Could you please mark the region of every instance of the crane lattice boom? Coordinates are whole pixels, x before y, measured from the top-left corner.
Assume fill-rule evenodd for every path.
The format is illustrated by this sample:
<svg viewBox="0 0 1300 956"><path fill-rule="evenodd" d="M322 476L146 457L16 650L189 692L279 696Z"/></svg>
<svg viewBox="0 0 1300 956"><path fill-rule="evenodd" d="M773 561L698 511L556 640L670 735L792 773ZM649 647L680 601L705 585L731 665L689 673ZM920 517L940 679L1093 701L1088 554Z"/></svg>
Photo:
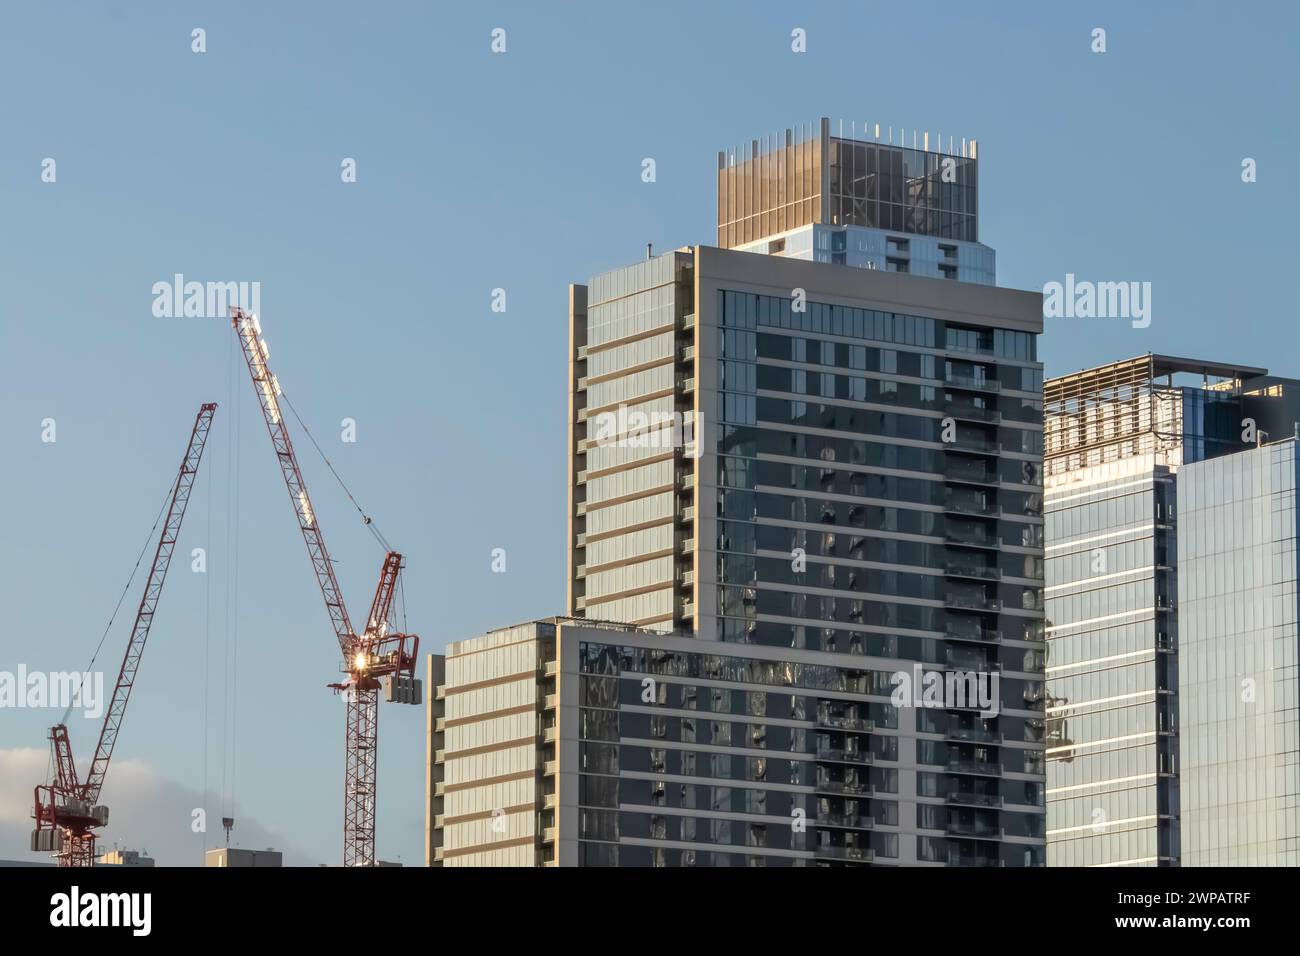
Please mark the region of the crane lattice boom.
<svg viewBox="0 0 1300 956"><path fill-rule="evenodd" d="M404 703L419 704L419 681L414 676L419 637L389 631L389 618L403 560L398 552L387 552L365 630L359 635L353 631L328 552L279 405L282 390L268 366L268 351L258 318L234 306L232 318L276 455L343 659L344 680L329 686L344 694L347 708L346 731L344 821L344 866L371 866L375 864L375 804L377 773L378 697L383 677L394 681L390 699Z"/></svg>
<svg viewBox="0 0 1300 956"><path fill-rule="evenodd" d="M95 829L107 824L107 808L97 805L144 651L216 408L215 402L201 405L171 495L151 567L110 702L106 711L96 750L84 783L78 779L66 725L57 725L49 732L55 768L55 783L35 788L35 828L32 850L57 852L60 866L94 866Z"/></svg>

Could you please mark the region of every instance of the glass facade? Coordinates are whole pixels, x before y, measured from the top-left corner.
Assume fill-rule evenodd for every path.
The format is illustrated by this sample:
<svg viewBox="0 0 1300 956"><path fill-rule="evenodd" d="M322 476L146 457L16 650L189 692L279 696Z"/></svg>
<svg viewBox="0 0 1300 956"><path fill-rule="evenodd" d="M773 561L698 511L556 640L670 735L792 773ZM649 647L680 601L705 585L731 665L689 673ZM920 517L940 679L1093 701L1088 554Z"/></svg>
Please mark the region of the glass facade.
<svg viewBox="0 0 1300 956"><path fill-rule="evenodd" d="M1186 466L1179 475L1180 529L1178 540L1179 598L1179 678L1183 862L1193 866L1300 866L1300 688L1297 684L1297 641L1296 440L1285 441Z"/></svg>
<svg viewBox="0 0 1300 956"><path fill-rule="evenodd" d="M946 728L941 720L924 725L926 739L915 741L900 731L900 709L890 702L890 671L833 663L834 657L819 654L820 661L758 658L708 642L692 641L700 650L662 648L634 639L583 634L579 648L578 860L580 865L703 866L809 866L931 864L986 866L1042 865L1041 783L997 759L996 733L974 720ZM943 737L982 741L964 762L945 756ZM902 795L903 786L915 787L916 795Z"/></svg>
<svg viewBox="0 0 1300 956"><path fill-rule="evenodd" d="M977 242L977 163L974 158L864 141L832 137L829 141L828 183L828 224L855 225L899 232Z"/></svg>
<svg viewBox="0 0 1300 956"><path fill-rule="evenodd" d="M1047 494L1047 674L1048 860L1053 866L1168 865L1178 861L1176 738L1177 710L1173 617L1174 487L1169 471L1146 466L1130 474Z"/></svg>
<svg viewBox="0 0 1300 956"><path fill-rule="evenodd" d="M1292 532L1272 517L1290 507L1292 481L1265 482L1265 461L1288 455L1293 441L1251 450L1300 417L1294 382L1267 378L1265 370L1152 354L1048 381L1045 389L1046 441L1048 700L1048 865L1223 865L1295 859L1269 845L1294 786L1278 782L1295 776L1293 750L1295 711L1274 698L1267 711L1237 704L1233 687L1245 660L1257 663L1272 621L1294 620L1293 558L1278 558L1294 549ZM1287 637L1269 644L1283 660ZM1200 378L1199 386L1178 384L1181 374ZM1294 623L1290 624L1291 657L1294 661Z"/></svg>
<svg viewBox="0 0 1300 956"><path fill-rule="evenodd" d="M716 633L720 640L861 657L865 675L876 658L883 678L903 661L1000 674L1000 716L971 723L962 714L923 712L901 732L924 771L905 779L917 793L963 793L969 784L955 768L986 768L960 818L944 819L947 834L916 837L917 859L988 865L999 858L995 844L960 846L962 827L991 841L1001 832L1042 832L1043 656L1042 606L1041 379L1033 334L1006 329L971 327L914 314L845 307L810 300L801 312L786 298L723 289L717 293L717 390L713 397L717 536L708 546L717 567ZM942 808L916 807L921 820L943 818ZM853 815L831 795L825 812ZM1041 845L1026 851L1031 861L1043 863Z"/></svg>

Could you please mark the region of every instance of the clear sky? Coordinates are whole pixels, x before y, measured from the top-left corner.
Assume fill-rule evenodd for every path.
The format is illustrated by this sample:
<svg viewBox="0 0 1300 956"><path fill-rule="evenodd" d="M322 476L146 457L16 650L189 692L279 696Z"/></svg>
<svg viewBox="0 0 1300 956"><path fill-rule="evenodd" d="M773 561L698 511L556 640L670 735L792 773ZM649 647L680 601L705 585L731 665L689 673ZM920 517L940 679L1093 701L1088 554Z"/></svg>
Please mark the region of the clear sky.
<svg viewBox="0 0 1300 956"><path fill-rule="evenodd" d="M120 3L59 1L0 10L0 597L0 671L80 669L90 657L172 478L199 403L222 405L118 749L122 769L102 795L115 814L107 835L169 863L194 863L233 800L237 843L284 846L301 863L340 860L343 706L324 686L338 676L336 647L228 321L154 318L152 285L180 273L197 280L261 282L261 320L281 383L365 508L405 554L408 621L427 647L563 609L566 284L642 258L647 241L659 249L714 240L716 151L824 115L980 140L982 240L998 250L999 285L1037 290L1071 272L1082 279L1152 283L1152 324L1140 330L1121 320L1051 319L1039 350L1049 376L1149 351L1230 359L1300 376L1295 353L1297 16L1295 3L739 3ZM379 856L421 862L423 709L381 707ZM45 770L45 731L57 712L0 709L0 857L25 856L31 788ZM383 555L299 432L298 451L354 618L363 618ZM137 581L99 659L111 686L140 590ZM84 762L98 724L74 717L70 734ZM206 789L210 833L191 834L191 813ZM187 555L208 548L208 574L191 573ZM792 29L807 30L807 53L791 52ZM506 573L492 574L491 549L506 549ZM357 442L341 442L342 419L356 419ZM1106 29L1106 53L1091 52L1093 28ZM206 53L192 53L192 29L206 29ZM1241 182L1245 157L1257 161L1257 183ZM506 312L490 310L492 289L506 289ZM490 52L495 27L506 30L506 53ZM357 182L341 182L343 159L356 160ZM640 179L645 157L656 160L656 182ZM45 418L56 420L56 442L41 442ZM55 159L55 183L41 181L44 159Z"/></svg>

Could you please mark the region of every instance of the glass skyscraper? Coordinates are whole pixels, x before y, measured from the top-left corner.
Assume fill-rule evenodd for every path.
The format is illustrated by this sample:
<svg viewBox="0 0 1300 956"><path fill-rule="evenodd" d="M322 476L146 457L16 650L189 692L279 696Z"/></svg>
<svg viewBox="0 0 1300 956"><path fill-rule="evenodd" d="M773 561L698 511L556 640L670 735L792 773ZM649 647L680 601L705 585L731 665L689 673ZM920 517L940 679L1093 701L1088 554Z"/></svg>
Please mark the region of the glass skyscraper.
<svg viewBox="0 0 1300 956"><path fill-rule="evenodd" d="M583 865L805 865L1040 866L1045 863L1043 582L1041 294L994 287L992 250L979 243L975 144L911 148L831 132L826 120L816 134L719 160L718 247L688 246L595 277L569 290L567 605L565 617L491 632L450 646L429 709L430 862Z"/></svg>
<svg viewBox="0 0 1300 956"><path fill-rule="evenodd" d="M1297 683L1296 439L1291 439L1186 466L1179 475L1179 675L1182 861L1189 866L1300 866L1300 688Z"/></svg>
<svg viewBox="0 0 1300 956"><path fill-rule="evenodd" d="M679 249L571 287L569 614L691 636L700 643L770 648L791 661L810 654L874 676L865 686L881 708L862 724L823 728L827 753L872 752L870 764L819 759L809 782L819 797L812 823L827 847L872 847L878 862L1017 866L1044 863L1044 692L1041 366L1035 352L1042 321L1041 295L993 287L991 250L985 275L963 276L957 265L928 274L901 266L916 241L974 244L977 210L973 143L964 156L831 137L824 122L821 137L720 164L719 241L772 254L699 246ZM892 676L912 670L997 677L996 707L890 705ZM899 262L856 268L846 261L789 255L778 234L807 225L872 230ZM875 821L860 828L822 827L816 819ZM855 206L858 177L874 183Z"/></svg>
<svg viewBox="0 0 1300 956"><path fill-rule="evenodd" d="M1231 628L1204 625L1204 563L1189 572L1187 547L1204 548L1205 502L1189 512L1188 490L1203 487L1205 470L1240 468L1256 445L1293 432L1297 408L1295 383L1268 377L1264 369L1149 354L1048 381L1045 386L1047 554L1048 864L1172 866L1204 859L1205 828L1189 829L1185 815L1191 805L1205 806L1205 743L1179 746L1193 726L1202 738L1227 704L1209 699L1201 686L1210 668L1234 654ZM1219 502L1231 502L1238 490L1226 484L1215 489ZM1196 652L1196 682L1189 691L1188 653ZM1195 646L1189 645L1187 614L1197 613ZM1243 820L1253 813L1240 805L1226 812ZM1196 778L1195 798L1185 788Z"/></svg>

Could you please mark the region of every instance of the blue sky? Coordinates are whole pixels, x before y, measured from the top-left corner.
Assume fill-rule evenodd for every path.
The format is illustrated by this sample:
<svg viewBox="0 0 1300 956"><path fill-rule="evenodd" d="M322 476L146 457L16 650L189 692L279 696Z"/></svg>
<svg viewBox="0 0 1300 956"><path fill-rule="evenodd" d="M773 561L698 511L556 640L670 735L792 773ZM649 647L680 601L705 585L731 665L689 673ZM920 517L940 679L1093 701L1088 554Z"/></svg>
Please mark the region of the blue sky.
<svg viewBox="0 0 1300 956"><path fill-rule="evenodd" d="M1118 320L1052 320L1039 348L1049 376L1149 351L1232 359L1300 376L1293 355L1297 130L1296 6L1288 3L554 3L138 3L58 2L7 6L0 16L0 502L0 574L7 624L0 632L0 670L82 668L96 644L176 467L198 404L222 404L180 544L210 550L207 576L175 562L117 753L153 783L118 793L151 809L133 816L117 805L108 838L157 850L161 862L196 863L205 839L192 835L186 802L205 789L214 832L223 789L237 802L236 840L276 841L303 861L338 862L341 826L342 706L324 687L336 678L337 650L227 321L153 317L151 286L172 278L261 282L262 322L280 381L362 503L404 554L409 623L428 647L562 609L563 587L566 284L672 246L713 241L716 151L824 114L980 140L982 240L998 250L999 285L1037 290L1071 272L1084 279L1152 282L1152 325L1142 330ZM381 714L379 855L421 861L423 712L390 705ZM362 617L383 556L304 438L298 451L354 617ZM24 856L31 784L0 791L0 856ZM49 711L0 710L0 753L43 747ZM139 592L134 586L100 660L112 682ZM91 749L98 725L74 718L71 734L79 757ZM507 53L489 52L492 28L507 30ZM1258 183L1241 183L1242 158L1258 161ZM357 443L340 442L340 420L357 420ZM491 550L506 548L507 573L491 574ZM793 28L807 30L808 53L790 52ZM1090 52L1092 28L1107 30L1107 53ZM491 289L507 289L507 312L490 311ZM358 182L340 182L343 158L357 160ZM193 28L206 29L207 53L190 52ZM42 419L57 420L57 442L41 443ZM656 159L657 182L641 182L642 158ZM44 158L56 160L57 182L40 181Z"/></svg>

